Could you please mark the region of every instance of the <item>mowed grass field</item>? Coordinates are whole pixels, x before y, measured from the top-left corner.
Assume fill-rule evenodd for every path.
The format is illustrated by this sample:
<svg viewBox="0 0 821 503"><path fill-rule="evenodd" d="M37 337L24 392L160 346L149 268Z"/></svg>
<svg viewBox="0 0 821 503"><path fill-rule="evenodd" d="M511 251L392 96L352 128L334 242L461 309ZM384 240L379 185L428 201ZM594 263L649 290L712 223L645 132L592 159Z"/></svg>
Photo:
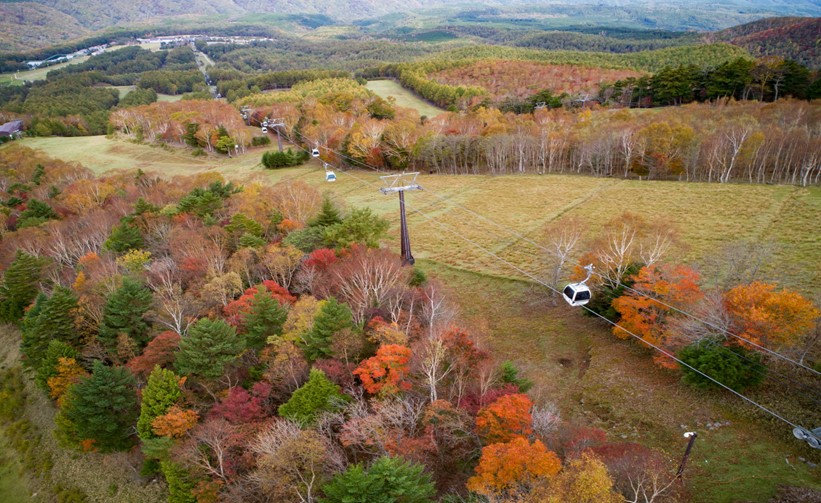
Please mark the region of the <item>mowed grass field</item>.
<svg viewBox="0 0 821 503"><path fill-rule="evenodd" d="M700 432L684 480L693 502L769 501L779 485L821 486L821 472L797 458L821 461L819 454L792 438L789 427L767 417L728 392L695 390L680 383L678 374L653 366L648 349L613 337L606 326L552 299L526 276L540 274L542 250L522 237L538 242L546 225L565 215L577 216L589 225L588 239L598 234L612 218L627 210L649 218L661 218L679 229L680 240L688 245L671 253L671 259L698 265L716 256L723 247L736 240L773 241L780 245L775 260L762 271L765 277L813 296L821 293L821 189L786 186L722 185L617 180L562 175L492 176L420 175L417 181L425 190L406 193L412 248L421 269L444 280L466 326L500 359L512 359L535 384L532 394L539 402L557 402L564 419L605 429L611 440L637 442L664 450L675 464L685 449L684 430ZM337 170L338 182L325 183L321 166L315 159L303 167L269 171L258 165L263 148L235 159L220 157L194 158L185 150L171 150L101 137L25 139L23 144L64 160L80 162L96 172L138 168L170 176L217 170L232 180L274 182L297 178L333 195L344 206L367 206L392 221L390 244L398 243L398 197L381 195L379 172ZM751 392L752 397L787 414L779 404L767 401L780 382L768 380L764 390ZM708 422L725 424L717 429L707 429ZM821 411L816 411L814 424L821 424ZM500 258L521 269L515 271Z"/></svg>
<svg viewBox="0 0 821 503"><path fill-rule="evenodd" d="M390 97L396 98L396 104L403 107L414 108L421 114L430 118L444 112L444 110L429 103L410 91L401 86L400 84L392 80L372 80L367 83L366 87L376 94L386 99Z"/></svg>
<svg viewBox="0 0 821 503"><path fill-rule="evenodd" d="M53 65L32 70L10 73L0 74L0 85L23 85L26 80L31 81L44 80L48 72L68 66L85 62L91 56L81 56L73 59L67 62Z"/></svg>
<svg viewBox="0 0 821 503"><path fill-rule="evenodd" d="M121 100L128 94L137 87L133 85L128 85L126 86L106 86L117 90L119 94L119 99ZM157 94L157 101L164 102L172 102L179 101L182 97L182 95L177 95Z"/></svg>

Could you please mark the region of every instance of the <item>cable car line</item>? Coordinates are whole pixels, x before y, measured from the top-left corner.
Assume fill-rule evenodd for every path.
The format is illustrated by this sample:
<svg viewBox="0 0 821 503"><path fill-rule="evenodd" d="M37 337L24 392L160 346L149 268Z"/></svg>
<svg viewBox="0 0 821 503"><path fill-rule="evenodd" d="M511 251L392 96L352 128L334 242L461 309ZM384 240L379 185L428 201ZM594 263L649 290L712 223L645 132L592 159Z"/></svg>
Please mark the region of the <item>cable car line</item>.
<svg viewBox="0 0 821 503"><path fill-rule="evenodd" d="M608 319L587 306L583 305L581 307L595 316L600 318L609 324L622 330L642 343L652 348L709 380L779 420L792 427L794 435L798 437L797 432L805 433L809 431L801 427L777 413L724 384L707 374L681 360L671 353L647 341L631 331ZM557 294L562 294L558 290L526 271L456 231L449 226L438 221L437 216L432 216L418 209L409 209L410 213L416 213L423 217L423 222L430 222L460 238L516 271ZM367 185L376 186L376 184L356 176L346 171L340 172L360 182L361 185Z"/></svg>
<svg viewBox="0 0 821 503"><path fill-rule="evenodd" d="M667 304L662 301L634 289L618 280L616 283L637 294L650 299L681 314L689 317L719 331L749 344L766 353L794 364L816 375L821 375L820 372L789 357L711 323L677 307ZM462 205L457 202L452 202L452 204L502 229L518 239L529 243L544 251L550 252L548 248L508 227L498 223L473 210ZM377 173L382 172L379 168L345 155L326 146L327 150L342 158L356 163L366 168L376 171ZM449 198L443 197L430 190L424 191L443 202L448 202ZM303 140L311 141L300 133L295 131ZM605 278L602 274L594 271L593 273L600 277ZM560 292L561 296L567 300L567 296ZM430 203L429 207L436 203ZM512 242L505 246L511 246Z"/></svg>
<svg viewBox="0 0 821 503"><path fill-rule="evenodd" d="M799 439L819 441L817 437L812 437L812 433L780 415L696 368L681 360L671 353L645 340L631 331L608 319L585 305L581 305L581 307L595 316L616 327L643 343L718 385L779 420L793 427L793 434ZM449 226L438 221L435 216L431 216L418 209L409 209L411 213L419 214L427 222L431 222L441 228L455 235L501 262L557 294L561 294L558 290L526 271L456 231ZM376 186L375 183L363 179L343 170L339 172L361 182L359 187L367 185ZM456 205L468 211L497 226L501 227L501 225L457 203ZM527 238L505 228L521 239L530 242L540 248L545 248ZM379 168L368 166L379 173ZM427 191L441 200L443 198ZM328 148L331 152L338 153ZM799 433L804 436L799 438ZM592 269L587 271L592 273Z"/></svg>
<svg viewBox="0 0 821 503"><path fill-rule="evenodd" d="M658 303L700 322L708 326L747 343L766 353L789 362L817 375L821 375L820 372L789 357L711 323L677 307L667 304L660 300L638 291L620 281L616 281L616 283L640 295L651 299ZM535 241L509 228L490 219L479 213L454 201L453 204L470 213L504 230L516 238L527 242L549 253L549 249ZM327 149L344 158L349 159L373 170L380 171L379 169L362 162L343 155L331 149ZM446 202L448 200L432 191L428 190L426 192L434 197ZM601 273L592 272L601 278L605 278ZM510 242L507 247L514 243Z"/></svg>

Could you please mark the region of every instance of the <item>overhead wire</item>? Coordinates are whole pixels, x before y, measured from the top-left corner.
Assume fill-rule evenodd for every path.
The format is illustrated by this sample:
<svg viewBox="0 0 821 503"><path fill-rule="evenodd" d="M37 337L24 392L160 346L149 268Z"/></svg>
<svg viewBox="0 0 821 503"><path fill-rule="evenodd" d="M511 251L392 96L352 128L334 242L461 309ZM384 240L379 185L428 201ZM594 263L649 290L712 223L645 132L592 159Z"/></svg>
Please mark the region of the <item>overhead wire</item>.
<svg viewBox="0 0 821 503"><path fill-rule="evenodd" d="M615 283L637 294L650 299L668 308L702 323L707 326L749 344L759 350L786 361L816 375L821 375L819 371L780 353L714 324L682 309L639 291L617 279ZM517 239L524 241L544 251L549 252L548 248L537 242L473 210L453 201L453 205L457 206L475 216L503 230ZM322 147L342 158L347 159L369 169L381 172L379 168L350 157L330 148L324 146ZM429 190L425 193L444 202L448 202L449 198L437 194ZM614 282L594 270L593 274L609 281ZM306 139L301 133L297 132L300 137ZM510 242L505 247L510 246L514 242Z"/></svg>
<svg viewBox="0 0 821 503"><path fill-rule="evenodd" d="M581 306L586 311L623 331L643 343L718 385L774 417L791 426L797 428L796 424L712 377L681 360L668 351L645 340L640 336L614 322L587 306ZM560 291L490 250L461 234L425 213L420 209L414 209L406 202L406 206L410 211L423 217L423 221L432 223L453 234L513 269L557 294L561 295ZM543 250L548 251L544 246L474 211L455 202L460 208L506 231L517 238L528 242ZM349 157L327 147L322 147L342 158L351 160L380 174L380 169ZM360 178L344 170L339 171L361 183L357 188L366 185L374 186L378 184ZM424 192L435 197L441 202L448 202L448 199L428 190ZM817 372L775 352L772 353L817 373ZM640 295L648 296L619 282L619 283ZM697 320L706 323L698 318L683 311L677 310L683 314L688 315ZM749 361L753 361L734 352L732 354ZM296 132L302 139L310 141L301 134ZM662 304L658 299L648 297ZM436 203L431 203L425 207L429 207ZM667 306L674 310L673 306ZM736 336L742 340L746 339Z"/></svg>
<svg viewBox="0 0 821 503"><path fill-rule="evenodd" d="M770 409L762 405L689 364L681 360L671 353L658 346L651 343L629 330L621 326L586 306L581 307L610 324L621 329L644 344L656 350L680 364L725 389L772 416L797 429L796 424ZM530 273L501 257L497 254L456 231L449 226L440 222L436 218L416 209L412 209L406 201L406 208L409 208L410 212L419 214L423 217L425 222L430 222L460 238L516 271L528 277L537 283L558 294L561 292ZM343 171L344 174L358 180L362 183L373 184L347 172Z"/></svg>

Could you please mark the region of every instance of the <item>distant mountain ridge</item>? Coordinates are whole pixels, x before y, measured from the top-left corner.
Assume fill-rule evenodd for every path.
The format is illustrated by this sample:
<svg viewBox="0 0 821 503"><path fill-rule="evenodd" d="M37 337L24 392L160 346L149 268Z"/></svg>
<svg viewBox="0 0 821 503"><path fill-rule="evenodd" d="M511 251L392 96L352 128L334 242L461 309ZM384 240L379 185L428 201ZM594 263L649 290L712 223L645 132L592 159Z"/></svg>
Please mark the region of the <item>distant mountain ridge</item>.
<svg viewBox="0 0 821 503"><path fill-rule="evenodd" d="M188 0L181 2L168 0L0 0L0 51L15 51L47 46L83 37L95 31L116 26L166 22L180 16L209 16L229 22L239 19L253 19L255 14L310 15L321 14L341 24L409 12L436 9L482 10L488 8L514 12L536 12L540 15L563 17L562 12L597 12L604 6L630 16L637 24L646 24L649 29L661 13L680 21L680 29L692 28L687 22L687 9L708 9L712 5L746 18L786 15L821 15L821 5L815 0L690 0L688 6L674 0L584 0L580 3L573 0L483 0L467 1L427 0ZM706 26L726 26L728 21L717 14L716 21ZM273 24L277 21L263 18L259 22Z"/></svg>
<svg viewBox="0 0 821 503"><path fill-rule="evenodd" d="M715 42L722 41L743 47L754 56L777 56L794 60L813 69L821 69L821 18L787 17L765 19L726 29L709 35L708 39Z"/></svg>

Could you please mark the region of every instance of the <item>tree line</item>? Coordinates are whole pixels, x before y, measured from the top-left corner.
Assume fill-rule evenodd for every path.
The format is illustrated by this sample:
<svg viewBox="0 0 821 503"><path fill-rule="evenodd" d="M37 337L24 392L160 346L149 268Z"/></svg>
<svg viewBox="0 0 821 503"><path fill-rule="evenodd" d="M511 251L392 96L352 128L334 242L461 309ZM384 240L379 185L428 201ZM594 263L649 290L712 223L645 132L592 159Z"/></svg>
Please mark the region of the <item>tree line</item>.
<svg viewBox="0 0 821 503"><path fill-rule="evenodd" d="M386 103L394 118L376 112L378 99L353 80L336 79L299 84L289 92L248 96L238 103L252 106L258 115L285 118L287 136L327 146L326 160L335 163L354 161L391 169L411 169L453 174L571 173L621 177L715 182L782 183L809 185L821 182L815 116L811 102L783 99L771 104L753 101L723 100L707 104L692 104L676 108L676 116L660 115L651 110L559 109L538 108L531 114L504 113L497 109L481 107L461 113L449 112L424 120L414 111Z"/></svg>
<svg viewBox="0 0 821 503"><path fill-rule="evenodd" d="M105 134L108 129L109 112L116 107L124 108L141 104L154 103L157 99L157 94L183 94L206 89L202 75L196 68L194 55L189 47L154 52L133 46L105 52L77 65L71 65L48 73L46 79L21 86L5 86L0 89L0 108L24 120L28 133L37 136L76 136ZM136 85L138 89L130 93L121 101L117 90L104 85L115 86Z"/></svg>

